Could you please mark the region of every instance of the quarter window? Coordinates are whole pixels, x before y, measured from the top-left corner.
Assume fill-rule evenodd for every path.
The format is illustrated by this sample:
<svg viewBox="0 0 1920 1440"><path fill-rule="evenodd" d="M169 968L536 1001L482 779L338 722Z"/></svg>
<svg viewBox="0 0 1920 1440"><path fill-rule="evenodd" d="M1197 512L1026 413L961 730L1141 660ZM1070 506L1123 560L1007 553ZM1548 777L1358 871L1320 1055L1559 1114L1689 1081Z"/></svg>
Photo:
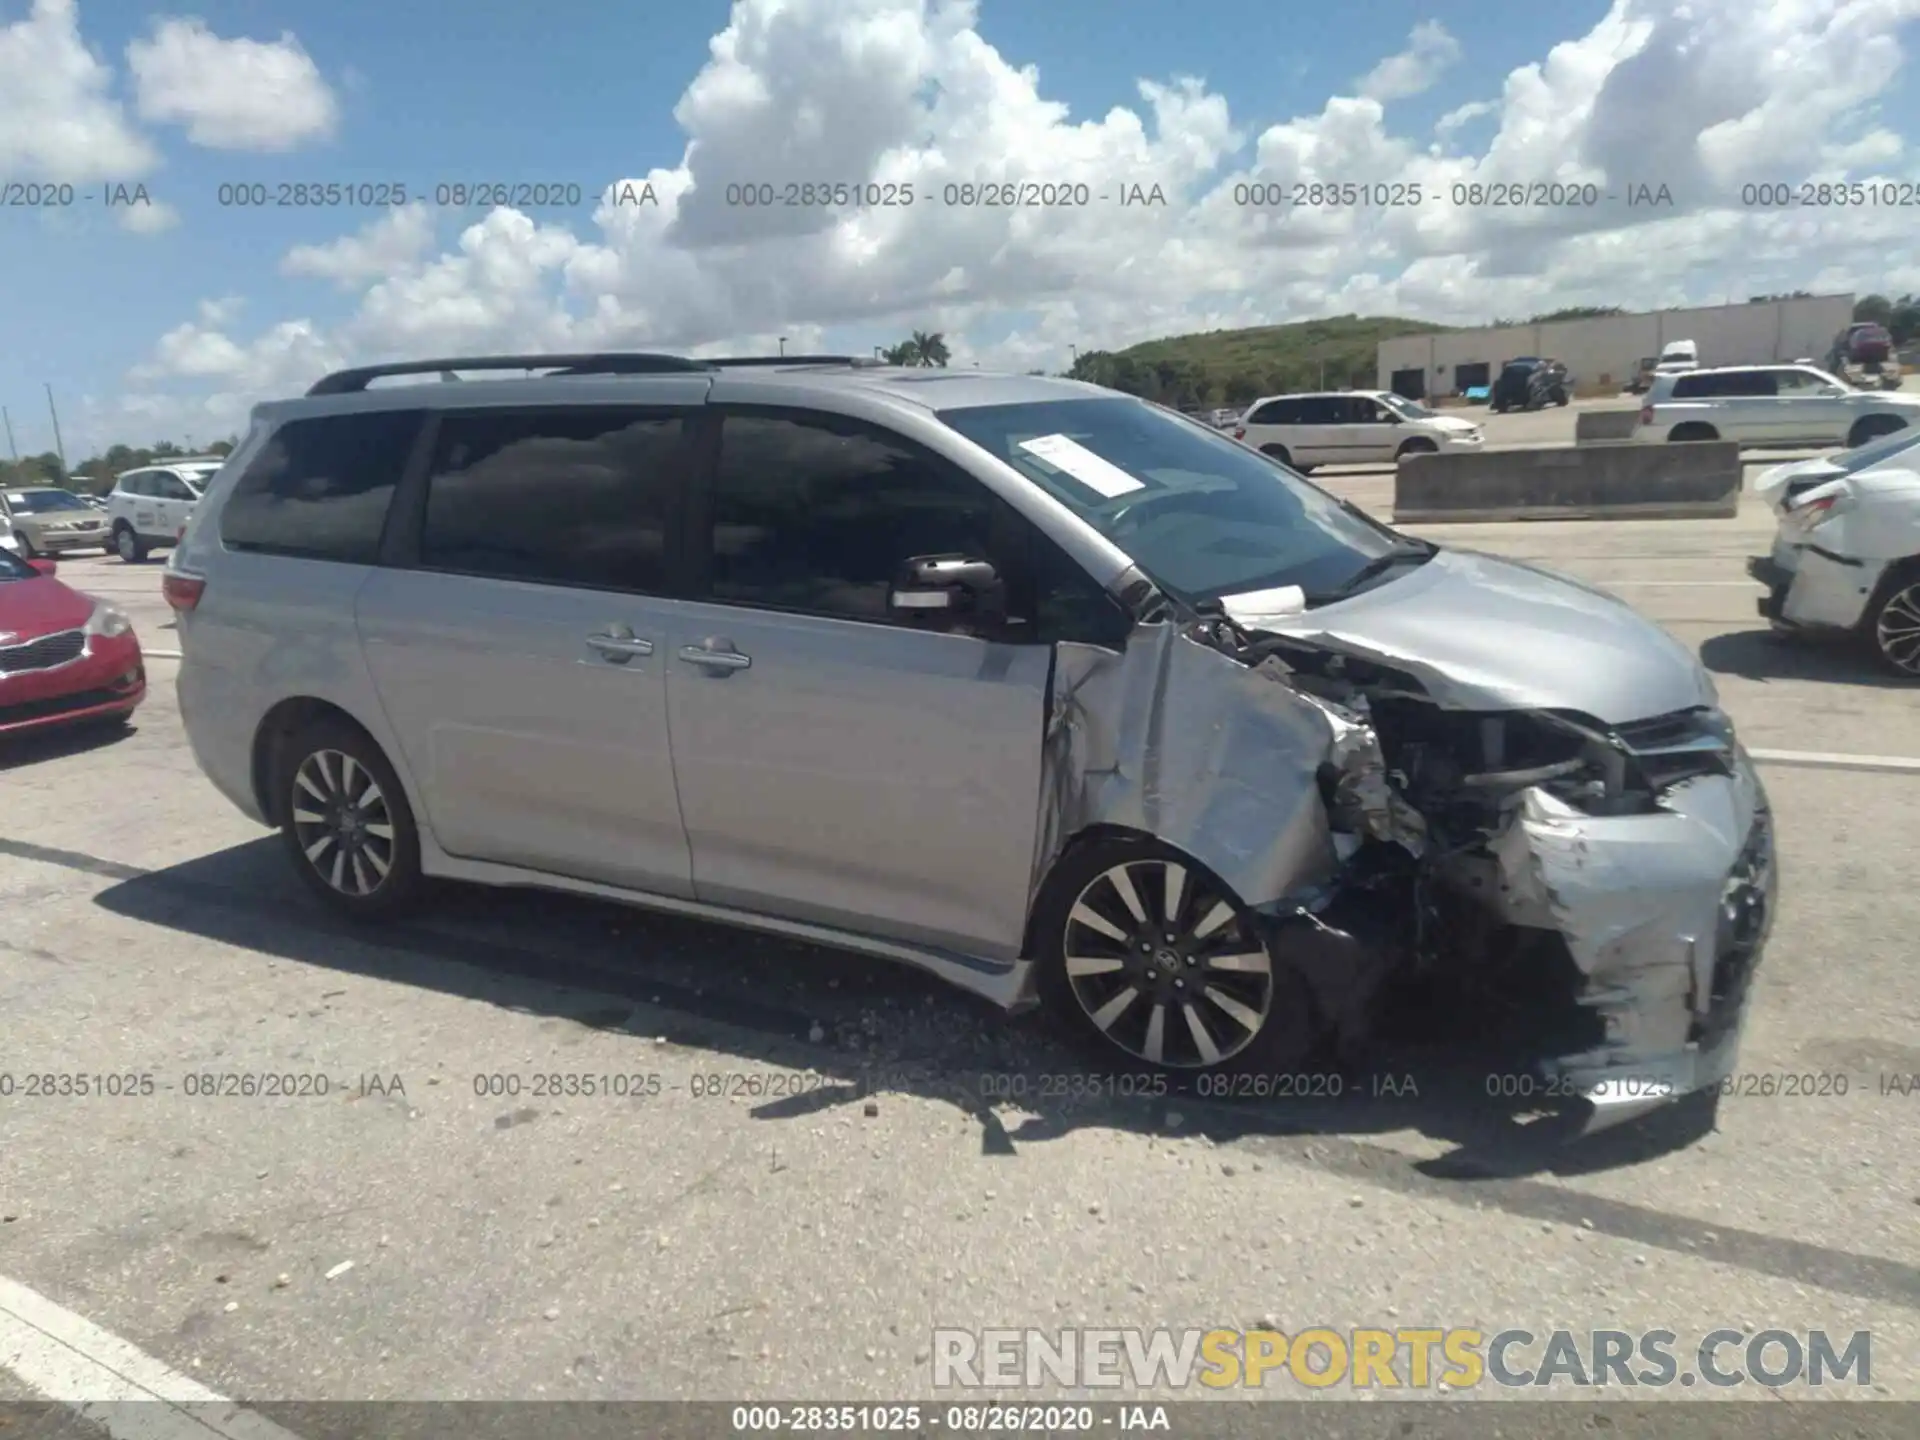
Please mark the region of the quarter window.
<svg viewBox="0 0 1920 1440"><path fill-rule="evenodd" d="M367 566L376 560L388 506L406 464L424 415L418 411L382 411L292 420L278 428L236 484L220 515L220 537L227 548ZM177 487L181 498L192 498L183 481L169 475L146 477L152 493L169 494Z"/></svg>

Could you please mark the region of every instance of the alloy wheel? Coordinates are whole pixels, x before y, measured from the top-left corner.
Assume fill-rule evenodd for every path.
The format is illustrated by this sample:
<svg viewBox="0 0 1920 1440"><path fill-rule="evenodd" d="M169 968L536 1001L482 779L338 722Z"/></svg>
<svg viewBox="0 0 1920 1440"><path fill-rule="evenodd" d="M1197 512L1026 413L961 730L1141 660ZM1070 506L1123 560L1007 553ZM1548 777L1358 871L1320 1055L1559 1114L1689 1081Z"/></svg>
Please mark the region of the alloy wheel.
<svg viewBox="0 0 1920 1440"><path fill-rule="evenodd" d="M1920 580L1908 584L1893 594L1881 608L1875 623L1875 638L1879 651L1893 667L1908 675L1920 676Z"/></svg>
<svg viewBox="0 0 1920 1440"><path fill-rule="evenodd" d="M1219 1064L1245 1049L1265 1027L1275 998L1272 958L1224 895L1176 860L1146 859L1113 865L1085 885L1068 913L1062 947L1066 977L1075 999L1095 1027L1117 1046L1150 1064L1175 1068L1202 1068Z"/></svg>
<svg viewBox="0 0 1920 1440"><path fill-rule="evenodd" d="M369 769L351 756L339 750L323 749L308 754L294 774L291 818L295 836L311 866L335 891L357 900L374 894L386 882L395 857L395 828L385 795Z"/></svg>
<svg viewBox="0 0 1920 1440"><path fill-rule="evenodd" d="M115 536L115 545L116 551L122 560L131 563L137 558L137 544L130 530L123 527Z"/></svg>

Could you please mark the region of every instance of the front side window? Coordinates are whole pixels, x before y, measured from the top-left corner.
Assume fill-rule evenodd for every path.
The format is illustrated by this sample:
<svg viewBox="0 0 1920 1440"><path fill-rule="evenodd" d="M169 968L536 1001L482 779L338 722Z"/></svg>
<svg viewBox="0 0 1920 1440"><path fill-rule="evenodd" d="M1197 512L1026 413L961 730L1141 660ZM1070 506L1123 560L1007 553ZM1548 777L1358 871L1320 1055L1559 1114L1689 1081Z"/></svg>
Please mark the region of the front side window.
<svg viewBox="0 0 1920 1440"><path fill-rule="evenodd" d="M1160 588L1191 603L1268 587L1299 585L1313 599L1330 599L1381 560L1405 552L1412 560L1432 550L1362 516L1283 466L1208 429L1165 414L1131 398L1112 397L952 409L938 412L943 422L1047 492L1132 558Z"/></svg>
<svg viewBox="0 0 1920 1440"><path fill-rule="evenodd" d="M959 555L1001 563L995 542L995 498L985 486L883 430L819 415L731 413L723 420L718 461L711 490L709 593L714 600L863 620L890 619L889 594L905 561L922 556Z"/></svg>
<svg viewBox="0 0 1920 1440"><path fill-rule="evenodd" d="M291 420L277 429L232 489L218 521L221 541L231 549L363 565L375 563L390 501L407 464L424 416L420 411L381 411ZM171 498L192 498L183 483L169 476L148 479Z"/></svg>
<svg viewBox="0 0 1920 1440"><path fill-rule="evenodd" d="M668 586L668 535L685 454L683 412L656 408L577 407L447 414L441 422L430 467L419 562L426 568L487 577L646 594L662 593Z"/></svg>

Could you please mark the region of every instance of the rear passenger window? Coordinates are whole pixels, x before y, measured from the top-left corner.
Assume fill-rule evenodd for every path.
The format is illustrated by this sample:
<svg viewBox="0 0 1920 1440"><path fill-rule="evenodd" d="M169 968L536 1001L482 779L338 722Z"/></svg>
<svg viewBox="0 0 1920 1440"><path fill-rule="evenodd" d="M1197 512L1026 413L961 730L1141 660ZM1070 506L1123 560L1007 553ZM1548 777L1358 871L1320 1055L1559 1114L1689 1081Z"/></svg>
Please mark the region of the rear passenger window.
<svg viewBox="0 0 1920 1440"><path fill-rule="evenodd" d="M278 428L236 484L221 512L220 540L232 549L363 565L375 564L390 500L406 465L424 415L419 411L382 411L293 420Z"/></svg>
<svg viewBox="0 0 1920 1440"><path fill-rule="evenodd" d="M625 406L527 411L450 412L442 418L431 464L419 561L426 568L488 577L657 594L667 585L667 538L673 494L681 472L683 413Z"/></svg>
<svg viewBox="0 0 1920 1440"><path fill-rule="evenodd" d="M1276 425L1298 423L1298 402L1286 401L1274 401L1260 408L1257 413L1250 417L1248 423L1260 425Z"/></svg>

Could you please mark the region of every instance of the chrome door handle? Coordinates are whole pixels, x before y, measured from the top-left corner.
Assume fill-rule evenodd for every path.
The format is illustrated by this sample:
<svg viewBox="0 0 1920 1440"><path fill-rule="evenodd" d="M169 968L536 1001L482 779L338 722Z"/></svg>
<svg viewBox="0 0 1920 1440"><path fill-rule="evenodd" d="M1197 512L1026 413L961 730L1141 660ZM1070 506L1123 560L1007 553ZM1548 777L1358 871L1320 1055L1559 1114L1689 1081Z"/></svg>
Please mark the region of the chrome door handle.
<svg viewBox="0 0 1920 1440"><path fill-rule="evenodd" d="M691 645L680 648L679 657L684 662L719 671L732 671L746 669L752 664L749 656L730 650L714 650Z"/></svg>
<svg viewBox="0 0 1920 1440"><path fill-rule="evenodd" d="M603 633L586 636L588 645L607 659L620 663L637 656L642 657L651 655L654 648L652 642L626 634Z"/></svg>

